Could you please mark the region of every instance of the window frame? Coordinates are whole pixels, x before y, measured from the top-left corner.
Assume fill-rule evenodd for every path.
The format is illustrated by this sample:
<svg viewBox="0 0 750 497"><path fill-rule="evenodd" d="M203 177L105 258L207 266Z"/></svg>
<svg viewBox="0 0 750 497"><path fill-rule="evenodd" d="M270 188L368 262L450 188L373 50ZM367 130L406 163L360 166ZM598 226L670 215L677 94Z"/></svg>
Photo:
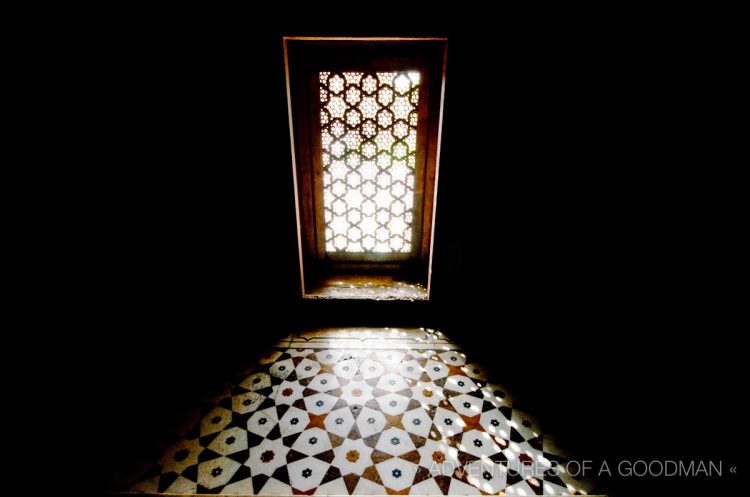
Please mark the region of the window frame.
<svg viewBox="0 0 750 497"><path fill-rule="evenodd" d="M322 282L353 276L361 283L377 285L378 278L368 283L368 274L425 287L425 299L429 299L437 188L447 52L447 38L347 38L325 37L283 37L289 122L292 155L302 296L314 298ZM420 74L420 91L418 113L414 200L414 220L412 238L412 251L408 253L367 254L325 253L322 164L319 83L319 71L343 71L347 70L386 71L418 70Z"/></svg>

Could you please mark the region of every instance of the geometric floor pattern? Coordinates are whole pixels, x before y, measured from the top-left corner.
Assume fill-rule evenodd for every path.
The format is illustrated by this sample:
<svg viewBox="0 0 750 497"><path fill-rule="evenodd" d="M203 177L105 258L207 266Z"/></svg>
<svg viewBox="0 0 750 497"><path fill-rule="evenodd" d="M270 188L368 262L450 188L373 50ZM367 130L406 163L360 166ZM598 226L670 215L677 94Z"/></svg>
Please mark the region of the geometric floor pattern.
<svg viewBox="0 0 750 497"><path fill-rule="evenodd" d="M302 333L287 338L195 414L176 439L164 446L160 459L147 464L135 482L121 489L133 492L185 494L290 495L446 495L450 494L563 495L586 494L592 489L591 482L578 480L564 473L565 456L526 414L514 409L505 389L487 380L481 366L473 363L440 333L429 330L380 330L346 329Z"/></svg>

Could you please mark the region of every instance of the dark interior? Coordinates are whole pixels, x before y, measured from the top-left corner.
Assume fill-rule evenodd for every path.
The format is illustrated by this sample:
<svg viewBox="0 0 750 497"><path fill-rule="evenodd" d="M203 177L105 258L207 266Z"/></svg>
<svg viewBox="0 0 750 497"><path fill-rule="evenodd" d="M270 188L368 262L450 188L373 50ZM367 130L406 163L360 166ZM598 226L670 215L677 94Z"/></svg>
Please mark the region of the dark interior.
<svg viewBox="0 0 750 497"><path fill-rule="evenodd" d="M105 488L109 471L147 445L145 441L237 365L251 360L267 344L297 329L324 326L423 326L441 329L479 362L580 459L723 459L725 469L739 462L733 430L745 417L739 403L742 349L736 342L737 325L730 311L741 302L737 286L724 280L733 274L738 230L731 217L739 205L715 136L695 132L695 116L704 110L695 97L696 79L723 62L705 53L701 33L683 28L671 18L639 17L590 23L572 12L563 24L553 15L461 21L354 24L341 25L283 18L172 12L121 14L94 26L81 54L96 68L91 90L101 106L101 123L90 140L99 159L80 219L86 239L87 325L102 335L97 354L81 354L80 396L95 414L86 418L87 430L106 430L108 438L94 464L95 488ZM301 300L281 36L286 35L343 35L449 36L448 70L435 237L432 299L427 302L312 301ZM602 478L614 496L712 492L734 488L739 476L717 478ZM112 386L104 392L83 378L94 373Z"/></svg>

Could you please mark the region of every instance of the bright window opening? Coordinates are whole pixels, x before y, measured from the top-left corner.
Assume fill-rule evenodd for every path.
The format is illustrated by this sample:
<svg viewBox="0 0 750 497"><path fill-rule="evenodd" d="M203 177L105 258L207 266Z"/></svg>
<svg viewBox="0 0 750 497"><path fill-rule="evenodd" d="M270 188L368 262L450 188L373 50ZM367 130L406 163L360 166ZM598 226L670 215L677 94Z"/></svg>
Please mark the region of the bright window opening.
<svg viewBox="0 0 750 497"><path fill-rule="evenodd" d="M419 94L419 72L346 72L340 73L320 72L320 111L325 219L325 252L338 252L411 253L413 244L414 200Z"/></svg>
<svg viewBox="0 0 750 497"><path fill-rule="evenodd" d="M429 297L439 143L445 74L446 39L374 39L284 38L294 167L303 296L307 298L362 298L425 299Z"/></svg>

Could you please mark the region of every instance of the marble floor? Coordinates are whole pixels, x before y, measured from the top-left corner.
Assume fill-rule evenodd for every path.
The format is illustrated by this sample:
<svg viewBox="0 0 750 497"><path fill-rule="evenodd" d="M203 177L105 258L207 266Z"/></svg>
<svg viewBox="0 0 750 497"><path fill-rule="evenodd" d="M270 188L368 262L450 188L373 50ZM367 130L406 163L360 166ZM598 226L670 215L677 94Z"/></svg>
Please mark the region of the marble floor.
<svg viewBox="0 0 750 497"><path fill-rule="evenodd" d="M527 414L513 408L512 398L440 332L422 329L350 329L322 330L291 335L271 349L251 370L245 371L214 398L188 415L164 445L158 461L143 461L119 476L114 490L145 493L271 495L388 495L392 494L437 495L503 494L508 495L569 495L590 493L593 485L564 473L567 457Z"/></svg>

